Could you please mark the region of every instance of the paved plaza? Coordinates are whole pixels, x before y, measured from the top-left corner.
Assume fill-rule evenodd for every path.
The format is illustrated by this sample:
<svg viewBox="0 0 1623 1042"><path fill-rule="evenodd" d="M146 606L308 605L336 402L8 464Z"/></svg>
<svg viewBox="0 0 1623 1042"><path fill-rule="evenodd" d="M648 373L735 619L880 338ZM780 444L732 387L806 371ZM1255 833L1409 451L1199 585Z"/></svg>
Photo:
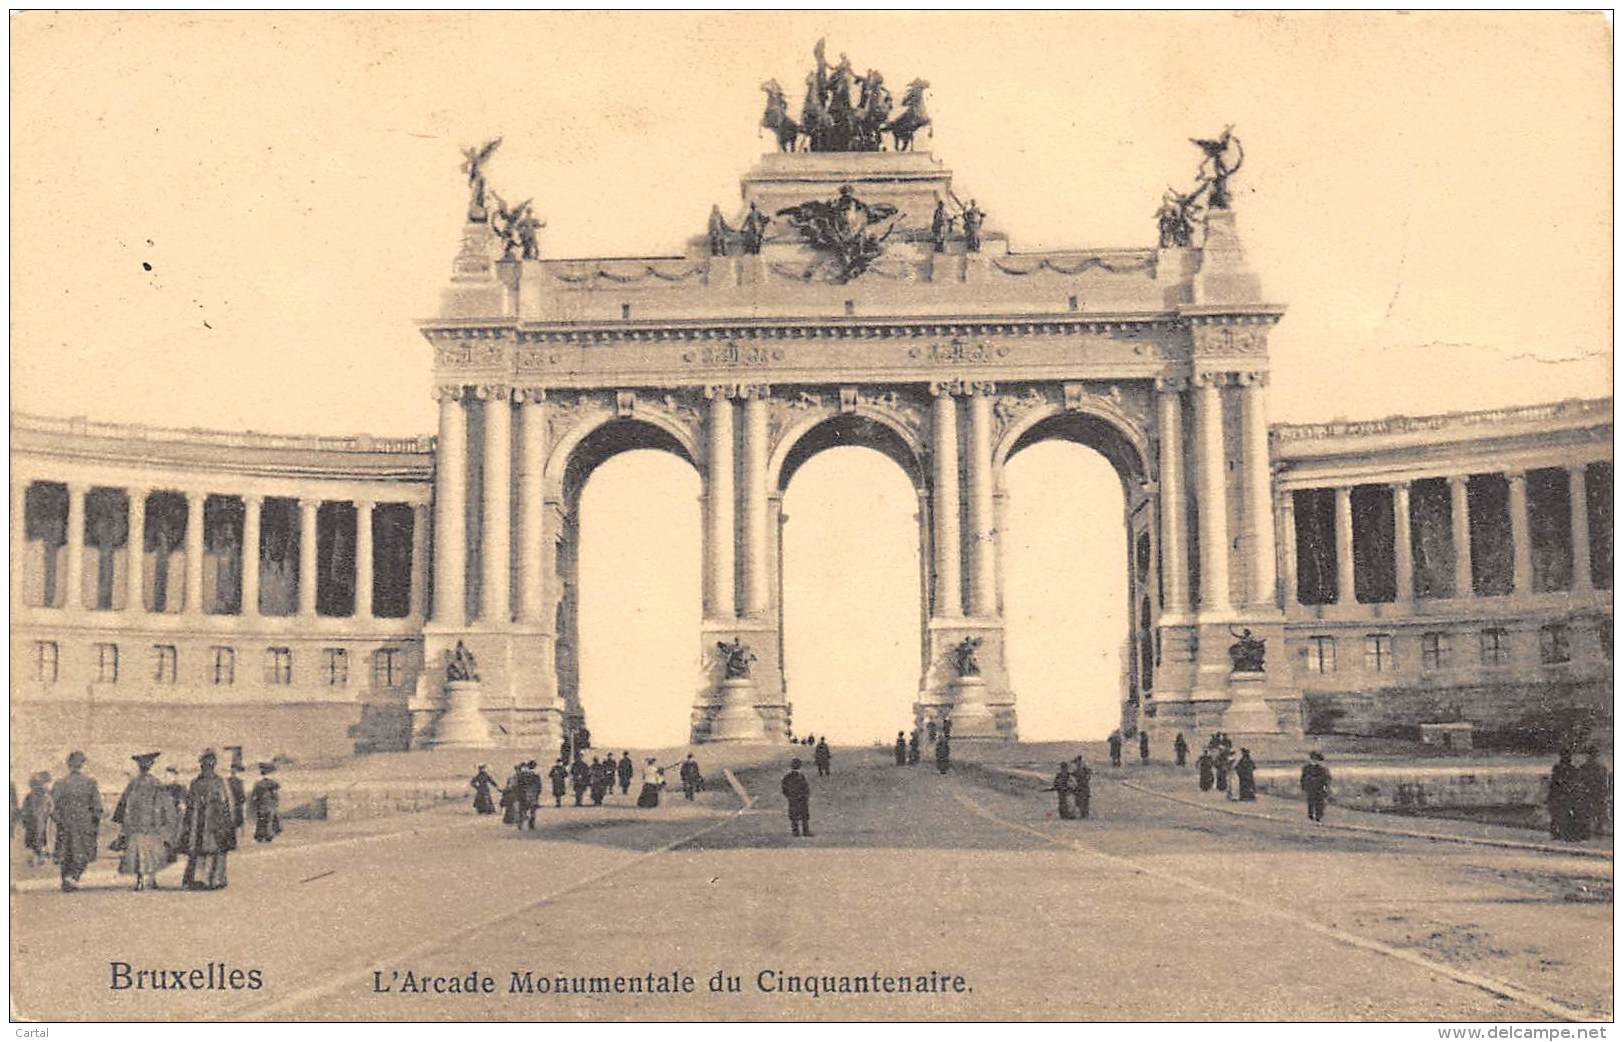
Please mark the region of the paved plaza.
<svg viewBox="0 0 1623 1042"><path fill-rule="evenodd" d="M516 1019L753 1018L1320 1020L1535 1020L1610 1017L1612 860L1603 844L1545 851L1538 832L1331 810L1331 827L1314 827L1282 798L1239 809L1167 765L1110 769L1094 747L1093 819L1060 821L1042 777L1074 746L961 746L951 773L892 766L888 749L836 749L832 778L811 778L813 839L792 839L777 786L791 750L706 752L712 786L692 805L678 797L649 812L618 795L602 808L543 808L536 833L518 833L457 803L426 812L350 822L292 823L282 843L236 854L227 891L131 893L103 856L78 894L58 893L49 867L13 877L13 1016L29 1019ZM114 960L130 971L202 968L209 983L257 969L263 988L113 989ZM461 994L471 975L491 977L491 993ZM726 762L751 803L721 777Z"/></svg>

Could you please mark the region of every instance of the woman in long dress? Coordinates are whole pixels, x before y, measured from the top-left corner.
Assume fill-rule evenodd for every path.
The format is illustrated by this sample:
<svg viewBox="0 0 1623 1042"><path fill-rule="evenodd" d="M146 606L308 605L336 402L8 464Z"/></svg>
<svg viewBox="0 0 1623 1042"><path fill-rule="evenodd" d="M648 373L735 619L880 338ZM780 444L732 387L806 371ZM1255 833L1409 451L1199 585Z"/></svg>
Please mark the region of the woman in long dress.
<svg viewBox="0 0 1623 1042"><path fill-rule="evenodd" d="M30 790L22 803L21 816L24 831L25 847L30 851L29 862L32 867L39 867L49 860L50 830L54 813L54 804L50 795L51 775L47 772L39 772L31 777L29 782Z"/></svg>
<svg viewBox="0 0 1623 1042"><path fill-rule="evenodd" d="M648 757L642 775L642 786L637 803L638 808L657 808L660 800L660 792L665 783L663 769L659 768L654 757Z"/></svg>
<svg viewBox="0 0 1623 1042"><path fill-rule="evenodd" d="M248 796L248 808L255 822L254 838L256 842L269 843L282 831L279 815L279 783L268 776L276 770L275 763L263 762L257 765L261 775Z"/></svg>
<svg viewBox="0 0 1623 1042"><path fill-rule="evenodd" d="M215 773L217 757L213 750L206 750L199 758L200 771L189 787L182 831L182 844L189 858L182 883L190 889L215 890L227 886L227 854L236 848L237 837L234 810L225 780Z"/></svg>
<svg viewBox="0 0 1623 1042"><path fill-rule="evenodd" d="M492 790L499 787L497 780L487 772L486 765L480 764L476 775L470 780L470 787L475 790L474 809L479 815L489 815L494 813L495 809L491 794Z"/></svg>
<svg viewBox="0 0 1623 1042"><path fill-rule="evenodd" d="M173 840L174 804L164 786L151 773L152 764L160 754L153 752L132 756L138 767L138 773L127 785L115 809L112 820L121 827L119 839L122 851L118 868L119 874L136 876L133 890L158 889L157 874L169 861L168 845Z"/></svg>

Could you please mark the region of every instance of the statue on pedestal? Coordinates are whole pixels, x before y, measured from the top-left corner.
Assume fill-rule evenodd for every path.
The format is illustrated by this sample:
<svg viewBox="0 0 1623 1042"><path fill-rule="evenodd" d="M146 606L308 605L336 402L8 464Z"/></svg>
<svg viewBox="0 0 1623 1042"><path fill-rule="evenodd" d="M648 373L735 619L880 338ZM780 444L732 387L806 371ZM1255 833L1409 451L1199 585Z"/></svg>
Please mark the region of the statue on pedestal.
<svg viewBox="0 0 1623 1042"><path fill-rule="evenodd" d="M1210 182L1209 206L1213 209L1227 209L1230 204L1228 179L1241 168L1244 159L1243 147L1238 137L1232 134L1232 125L1228 125L1217 139L1189 139L1205 153L1198 174L1200 180ZM1231 148L1237 153L1232 166L1228 163L1227 156Z"/></svg>
<svg viewBox="0 0 1623 1042"><path fill-rule="evenodd" d="M883 244L903 216L894 205L882 203L868 204L858 199L850 185L841 185L837 199L823 201L815 200L779 210L777 216L786 217L810 245L831 254L836 267L835 281L845 282L863 273L884 251ZM889 221L882 234L875 234L873 229Z"/></svg>
<svg viewBox="0 0 1623 1042"><path fill-rule="evenodd" d="M983 639L979 637L966 637L955 645L950 653L953 665L959 677L977 677L981 674L977 653Z"/></svg>
<svg viewBox="0 0 1623 1042"><path fill-rule="evenodd" d="M929 82L915 78L904 97L904 111L896 120L889 120L895 103L880 71L873 69L858 77L850 59L842 53L837 64L831 66L825 55L826 40L820 39L814 47L815 69L805 77L805 96L798 123L789 116L785 91L775 78L760 85L768 100L759 126L774 131L780 152L793 152L804 135L806 149L813 152L881 152L884 132L892 133L896 152L909 150L915 132L931 123L924 109L924 94ZM853 87L858 90L855 102L852 97Z"/></svg>
<svg viewBox="0 0 1623 1042"><path fill-rule="evenodd" d="M474 656L459 639L454 649L445 652L446 662L446 678L448 682L466 682L479 680Z"/></svg>
<svg viewBox="0 0 1623 1042"><path fill-rule="evenodd" d="M503 260L513 260L523 245L519 233L519 228L524 212L530 207L531 199L510 207L499 194L492 190L488 193L495 202L494 210L490 215L490 226L504 245Z"/></svg>
<svg viewBox="0 0 1623 1042"><path fill-rule="evenodd" d="M938 199L931 223L931 237L934 244L934 252L940 253L945 251L946 242L950 237L957 218L949 214L944 201Z"/></svg>
<svg viewBox="0 0 1623 1042"><path fill-rule="evenodd" d="M774 131L780 152L792 152L796 150L798 138L802 131L802 127L789 116L785 92L777 80L773 79L761 84L761 90L767 94L766 108L759 126Z"/></svg>
<svg viewBox="0 0 1623 1042"><path fill-rule="evenodd" d="M713 205L707 224L707 235L709 251L712 256L723 257L727 256L727 239L732 230L726 222L718 205Z"/></svg>
<svg viewBox="0 0 1623 1042"><path fill-rule="evenodd" d="M884 126L882 130L890 132L893 136L894 150L898 152L911 151L913 139L918 130L930 127L932 121L925 108L924 95L930 85L928 81L916 78L909 85L903 97L903 112L894 120Z"/></svg>
<svg viewBox="0 0 1623 1042"><path fill-rule="evenodd" d="M487 213L485 205L486 183L483 168L501 144L503 139L499 137L476 148L466 148L462 150L465 160L460 169L468 175L470 198L467 216L468 221L478 223L487 220Z"/></svg>
<svg viewBox="0 0 1623 1042"><path fill-rule="evenodd" d="M1209 182L1202 181L1195 190L1187 194L1181 194L1169 187L1156 214L1160 237L1160 248L1184 248L1192 246L1194 223L1199 217L1199 196L1209 187Z"/></svg>
<svg viewBox="0 0 1623 1042"><path fill-rule="evenodd" d="M751 201L749 210L745 217L740 230L744 252L749 255L757 255L761 252L766 230L772 220Z"/></svg>
<svg viewBox="0 0 1623 1042"><path fill-rule="evenodd" d="M972 198L962 212L961 217L963 224L966 249L970 252L979 252L982 244L981 231L986 213L977 207L976 201Z"/></svg>
<svg viewBox="0 0 1623 1042"><path fill-rule="evenodd" d="M724 666L724 679L748 679L751 674L751 665L756 659L746 643L737 637L731 642L717 642L717 648L722 657Z"/></svg>
<svg viewBox="0 0 1623 1042"><path fill-rule="evenodd" d="M1241 673L1264 673L1265 640L1253 636L1251 628L1243 628L1240 633L1235 633L1231 626L1230 634L1238 639L1229 648L1232 672Z"/></svg>

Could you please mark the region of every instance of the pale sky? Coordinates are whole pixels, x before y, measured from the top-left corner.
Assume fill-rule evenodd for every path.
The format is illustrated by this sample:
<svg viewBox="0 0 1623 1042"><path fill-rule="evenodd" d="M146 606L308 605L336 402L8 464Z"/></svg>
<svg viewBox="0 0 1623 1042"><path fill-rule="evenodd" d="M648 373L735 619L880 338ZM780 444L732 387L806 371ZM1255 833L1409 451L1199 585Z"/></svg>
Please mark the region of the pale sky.
<svg viewBox="0 0 1623 1042"><path fill-rule="evenodd" d="M953 169L957 194L975 198L1016 251L1153 245L1153 213L1167 184L1189 184L1200 157L1188 140L1234 123L1247 151L1234 202L1246 248L1270 298L1290 307L1272 338L1274 420L1301 421L1472 408L1611 393L1611 39L1607 20L1595 14L461 14L37 14L12 15L12 407L33 412L187 426L297 432L398 434L433 430L428 348L412 323L431 314L455 253L466 194L458 148L505 134L489 177L507 197L536 196L544 257L671 255L702 229L711 204L736 205L739 177L772 143L757 130L766 78L799 88L817 37L896 84L928 78L935 136L918 141ZM1096 519L1112 535L1088 572L1119 573L1119 494L1110 491ZM675 504L682 478L662 471Z"/></svg>

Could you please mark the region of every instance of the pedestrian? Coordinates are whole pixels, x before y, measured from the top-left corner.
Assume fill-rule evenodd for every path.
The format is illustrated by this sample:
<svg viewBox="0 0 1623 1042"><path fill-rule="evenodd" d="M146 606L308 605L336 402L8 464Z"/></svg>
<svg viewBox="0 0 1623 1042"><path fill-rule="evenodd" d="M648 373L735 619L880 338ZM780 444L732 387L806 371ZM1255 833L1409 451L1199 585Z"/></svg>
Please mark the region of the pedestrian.
<svg viewBox="0 0 1623 1042"><path fill-rule="evenodd" d="M907 742L903 731L898 731L894 748L895 764L898 766L905 766L907 762Z"/></svg>
<svg viewBox="0 0 1623 1042"><path fill-rule="evenodd" d="M261 762L257 765L261 776L250 792L247 805L255 824L254 841L262 843L271 843L282 830L279 814L279 783L269 776L277 769L273 762ZM485 797L486 807L491 807L487 791ZM493 813L492 807L480 813Z"/></svg>
<svg viewBox="0 0 1623 1042"><path fill-rule="evenodd" d="M501 790L500 805L503 811L502 825L516 825L519 819L523 776L525 766L522 762L514 765L506 784Z"/></svg>
<svg viewBox="0 0 1623 1042"><path fill-rule="evenodd" d="M1113 731L1107 739L1109 750L1110 763L1112 767L1121 767L1122 734L1118 731Z"/></svg>
<svg viewBox="0 0 1623 1042"><path fill-rule="evenodd" d="M1186 765L1188 746L1184 737L1180 731L1176 736L1173 745L1176 766L1181 768Z"/></svg>
<svg viewBox="0 0 1623 1042"><path fill-rule="evenodd" d="M1601 760L1598 748L1593 744L1584 749L1585 761L1578 769L1579 786L1584 810L1584 819L1591 835L1597 837L1609 834L1610 815L1611 775Z"/></svg>
<svg viewBox="0 0 1623 1042"><path fill-rule="evenodd" d="M591 775L589 767L582 758L577 758L570 767L571 786L574 798L574 805L578 807L583 806L583 800L590 784Z"/></svg>
<svg viewBox="0 0 1623 1042"><path fill-rule="evenodd" d="M569 772L565 765L564 759L560 758L551 768L548 775L551 785L551 791L555 801L555 807L561 808L566 789L569 776Z"/></svg>
<svg viewBox="0 0 1623 1042"><path fill-rule="evenodd" d="M679 775L682 785L684 798L689 801L694 800L696 794L702 786L702 773L692 753L688 753L681 765Z"/></svg>
<svg viewBox="0 0 1623 1042"><path fill-rule="evenodd" d="M181 783L178 767L170 766L165 769L166 784L165 789L172 801L174 809L174 832L169 848L169 859L172 864L177 859L181 847L183 814L187 792L187 787Z"/></svg>
<svg viewBox="0 0 1623 1042"><path fill-rule="evenodd" d="M229 768L227 782L230 798L234 828L240 834L245 822L246 788L240 776L243 766L240 759L241 747L228 747L232 753L233 758Z"/></svg>
<svg viewBox="0 0 1623 1042"><path fill-rule="evenodd" d="M617 766L618 781L623 795L628 794L630 785L635 772L635 767L627 749L622 754Z"/></svg>
<svg viewBox="0 0 1623 1042"><path fill-rule="evenodd" d="M54 804L50 793L51 775L47 772L39 772L30 777L28 795L24 798L20 812L24 833L24 847L30 851L29 864L33 867L40 867L50 858L47 852L54 815Z"/></svg>
<svg viewBox="0 0 1623 1042"><path fill-rule="evenodd" d="M1587 838L1587 830L1582 827L1582 795L1579 769L1572 762L1572 750L1563 748L1560 752L1557 763L1550 773L1547 797L1551 837L1570 842Z"/></svg>
<svg viewBox="0 0 1623 1042"><path fill-rule="evenodd" d="M1228 794L1229 790L1229 777L1232 766L1228 751L1219 745L1214 754L1215 788L1219 791Z"/></svg>
<svg viewBox="0 0 1623 1042"><path fill-rule="evenodd" d="M781 790L786 799L792 835L798 837L812 837L809 822L809 801L811 792L809 783L800 772L801 760L795 757L791 762L790 770L781 781Z"/></svg>
<svg viewBox="0 0 1623 1042"><path fill-rule="evenodd" d="M1209 749L1203 751L1196 761L1199 774L1199 786L1201 792L1208 792L1213 788L1214 778L1213 758Z"/></svg>
<svg viewBox="0 0 1623 1042"><path fill-rule="evenodd" d="M831 752L825 737L819 739L814 750L814 762L819 777L829 777L831 766Z"/></svg>
<svg viewBox="0 0 1623 1042"><path fill-rule="evenodd" d="M936 740L934 758L938 772L944 775L948 772L950 764L950 745L948 736L944 733Z"/></svg>
<svg viewBox="0 0 1623 1042"><path fill-rule="evenodd" d="M173 834L173 806L163 786L151 773L151 767L160 754L152 752L133 755L138 773L126 786L116 806L111 820L120 826L120 833L111 846L121 852L118 874L135 876L134 890L158 889L157 874L168 862L167 846Z"/></svg>
<svg viewBox="0 0 1623 1042"><path fill-rule="evenodd" d="M68 774L53 786L51 793L56 834L54 856L58 864L62 890L68 891L76 890L85 868L97 858L99 825L103 814L103 805L98 786L94 779L81 772L87 758L82 751L73 751L67 759Z"/></svg>
<svg viewBox="0 0 1623 1042"><path fill-rule="evenodd" d="M1315 750L1310 753L1308 762L1301 768L1300 785L1306 800L1309 820L1322 823L1326 804L1330 792L1331 774L1323 762L1323 754Z"/></svg>
<svg viewBox="0 0 1623 1042"><path fill-rule="evenodd" d="M1150 761L1150 742L1148 733L1141 729L1139 732L1139 750L1141 765L1147 765Z"/></svg>
<svg viewBox="0 0 1623 1042"><path fill-rule="evenodd" d="M1255 780L1255 765L1248 748L1241 748L1240 756L1234 768L1238 793L1238 800L1243 801L1255 801L1256 797Z"/></svg>
<svg viewBox="0 0 1623 1042"><path fill-rule="evenodd" d="M637 803L640 809L650 809L659 807L660 792L664 785L663 769L659 768L654 757L647 757L642 774L642 786Z"/></svg>
<svg viewBox="0 0 1623 1042"><path fill-rule="evenodd" d="M1072 792L1073 784L1069 762L1062 761L1056 774L1051 791L1055 792L1058 805L1058 814L1061 819L1068 820L1073 818L1072 799Z"/></svg>
<svg viewBox="0 0 1623 1042"><path fill-rule="evenodd" d="M601 760L594 757L591 765L590 788L590 795L594 806L601 806L605 797L614 784L615 769L612 760L606 757Z"/></svg>
<svg viewBox="0 0 1623 1042"><path fill-rule="evenodd" d="M476 812L481 815L489 815L495 813L495 807L491 795L492 789L498 787L498 781L488 773L487 765L479 764L476 775L470 780L470 787L476 791L473 805Z"/></svg>
<svg viewBox="0 0 1623 1042"><path fill-rule="evenodd" d="M907 762L909 766L917 765L920 761L921 755L921 751L920 732L916 728L910 737L909 742L907 758Z"/></svg>
<svg viewBox="0 0 1623 1042"><path fill-rule="evenodd" d="M543 791L543 784L538 771L538 761L530 760L525 763L522 785L523 801L523 820L526 827L533 831L536 827L535 821Z"/></svg>
<svg viewBox="0 0 1623 1042"><path fill-rule="evenodd" d="M1074 758L1074 766L1072 770L1072 793L1078 819L1086 819L1090 816L1091 793L1091 770L1085 763L1081 755Z"/></svg>
<svg viewBox="0 0 1623 1042"><path fill-rule="evenodd" d="M216 773L217 755L211 748L199 756L199 773L189 786L182 830L182 847L189 857L182 884L190 890L222 890L227 884L227 855L238 845L234 811L227 782Z"/></svg>

